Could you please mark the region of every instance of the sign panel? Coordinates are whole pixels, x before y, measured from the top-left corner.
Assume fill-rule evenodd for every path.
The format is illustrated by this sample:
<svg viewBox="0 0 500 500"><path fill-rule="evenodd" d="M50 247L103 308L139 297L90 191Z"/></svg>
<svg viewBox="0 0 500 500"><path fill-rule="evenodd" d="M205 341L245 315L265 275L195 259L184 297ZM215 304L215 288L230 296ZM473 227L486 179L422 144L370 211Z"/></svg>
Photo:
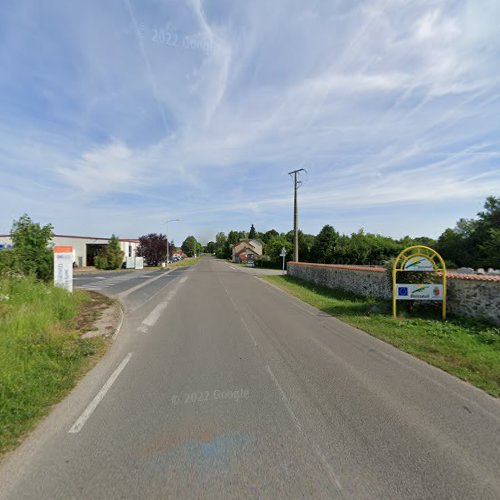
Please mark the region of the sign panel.
<svg viewBox="0 0 500 500"><path fill-rule="evenodd" d="M74 255L72 246L54 246L53 250L54 252L54 285L58 287L63 288L70 292L73 292L73 269Z"/></svg>
<svg viewBox="0 0 500 500"><path fill-rule="evenodd" d="M284 247L283 249L282 247L280 255L281 257L285 257L287 253Z"/></svg>
<svg viewBox="0 0 500 500"><path fill-rule="evenodd" d="M424 257L419 256L415 256L408 259L404 266L404 271L410 271L429 272L434 271L434 267L431 261Z"/></svg>
<svg viewBox="0 0 500 500"><path fill-rule="evenodd" d="M135 257L135 269L144 269L144 258L142 257Z"/></svg>
<svg viewBox="0 0 500 500"><path fill-rule="evenodd" d="M443 285L433 284L401 284L397 283L396 286L397 300L418 300L443 301Z"/></svg>
<svg viewBox="0 0 500 500"><path fill-rule="evenodd" d="M133 257L127 257L126 260L126 268L129 269L134 269L135 267L135 258Z"/></svg>

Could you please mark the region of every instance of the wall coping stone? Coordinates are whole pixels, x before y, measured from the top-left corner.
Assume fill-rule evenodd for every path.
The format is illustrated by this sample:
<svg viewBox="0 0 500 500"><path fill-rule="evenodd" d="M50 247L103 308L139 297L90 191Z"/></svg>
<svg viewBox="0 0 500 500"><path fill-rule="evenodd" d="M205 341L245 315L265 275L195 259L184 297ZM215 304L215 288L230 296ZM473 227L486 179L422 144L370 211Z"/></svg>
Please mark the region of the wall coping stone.
<svg viewBox="0 0 500 500"><path fill-rule="evenodd" d="M301 266L321 267L333 269L339 269L356 271L375 272L382 273L388 271L382 267L374 267L357 265L347 265L325 264L298 262L291 261L287 265L291 264ZM500 276L494 275L476 275L456 273L447 273L447 279L453 279L477 281L500 282Z"/></svg>

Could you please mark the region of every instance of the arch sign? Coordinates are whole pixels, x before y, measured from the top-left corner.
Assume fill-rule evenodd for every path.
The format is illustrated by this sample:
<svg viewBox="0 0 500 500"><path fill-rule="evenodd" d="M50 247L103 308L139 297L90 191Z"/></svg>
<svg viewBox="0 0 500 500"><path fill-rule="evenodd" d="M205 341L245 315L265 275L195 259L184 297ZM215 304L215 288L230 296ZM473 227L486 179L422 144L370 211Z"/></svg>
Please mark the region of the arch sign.
<svg viewBox="0 0 500 500"><path fill-rule="evenodd" d="M397 300L415 300L438 301L442 301L442 318L446 320L446 266L441 256L435 251L428 247L419 245L409 247L402 251L398 256L395 261L392 273L393 295L393 316L395 320L397 316ZM442 281L441 284L428 283L414 284L397 283L397 272L440 272Z"/></svg>

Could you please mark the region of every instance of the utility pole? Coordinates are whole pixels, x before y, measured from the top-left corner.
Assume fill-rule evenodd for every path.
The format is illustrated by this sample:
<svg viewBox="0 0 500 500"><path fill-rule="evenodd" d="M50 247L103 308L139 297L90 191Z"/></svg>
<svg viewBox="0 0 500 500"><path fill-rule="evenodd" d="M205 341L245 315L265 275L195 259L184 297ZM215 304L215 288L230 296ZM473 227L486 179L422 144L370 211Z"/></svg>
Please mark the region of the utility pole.
<svg viewBox="0 0 500 500"><path fill-rule="evenodd" d="M299 173L306 170L302 168L289 172L289 175L294 177L294 238L293 259L294 263L299 261L298 240L298 212L297 193L298 189L302 183L299 179Z"/></svg>

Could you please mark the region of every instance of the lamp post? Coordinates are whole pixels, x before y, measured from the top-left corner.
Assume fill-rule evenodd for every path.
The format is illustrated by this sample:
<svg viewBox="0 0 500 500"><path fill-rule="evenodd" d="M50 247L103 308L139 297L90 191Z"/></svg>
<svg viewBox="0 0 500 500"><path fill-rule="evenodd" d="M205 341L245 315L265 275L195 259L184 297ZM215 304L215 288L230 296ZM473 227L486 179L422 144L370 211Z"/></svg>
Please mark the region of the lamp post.
<svg viewBox="0 0 500 500"><path fill-rule="evenodd" d="M166 269L168 269L169 255L169 250L168 231L168 224L171 222L177 222L181 220L179 219L174 219L166 221L166 231L167 249L167 256Z"/></svg>

